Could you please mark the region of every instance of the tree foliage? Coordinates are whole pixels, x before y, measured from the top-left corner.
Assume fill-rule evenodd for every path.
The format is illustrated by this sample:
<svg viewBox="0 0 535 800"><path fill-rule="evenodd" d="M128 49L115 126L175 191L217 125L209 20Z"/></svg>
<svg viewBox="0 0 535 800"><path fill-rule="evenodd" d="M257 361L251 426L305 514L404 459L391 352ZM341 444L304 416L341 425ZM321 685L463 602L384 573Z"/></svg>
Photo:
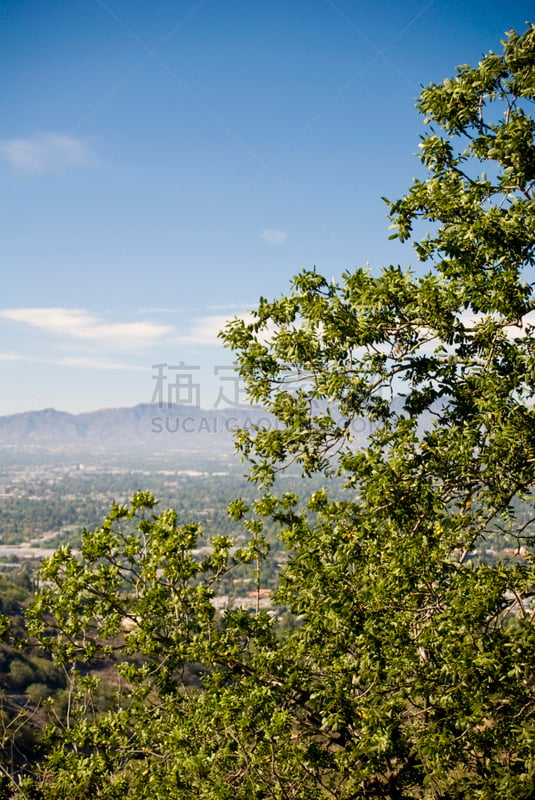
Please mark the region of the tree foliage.
<svg viewBox="0 0 535 800"><path fill-rule="evenodd" d="M453 79L423 89L418 106L430 128L419 146L428 177L415 181L403 199L388 204L395 237L412 239L422 267L412 271L390 266L375 275L359 268L330 283L314 270L297 276L290 294L270 302L262 298L251 322L236 320L225 331L252 399L265 405L279 422L274 428L240 432L237 443L262 491L250 508L237 499L229 512L246 526L250 545L236 550L228 536L214 540L210 554L195 554L198 528L178 525L174 512L154 513L154 498L142 492L129 507L116 507L101 529L85 536L81 557L62 549L42 569L46 584L32 611L33 630L71 670L76 686L66 728L50 732L50 754L30 787L43 798L170 798L306 800L372 798L446 800L527 800L535 795L534 631L533 496L535 461L533 267L535 242L535 123L528 113L535 96L535 30L531 25L524 34L509 33L501 54L488 54L476 67L460 67ZM219 580L236 563L255 563L267 554L261 531L265 520L276 521L288 552L273 605L289 611L291 623L282 630L281 615L235 608L218 615L212 606ZM114 658L119 677L116 709L91 713L91 685L82 665L104 656ZM515 538L521 558L491 565L468 558L475 545L499 529ZM306 474L325 473L325 487L303 498L277 493L276 475L294 463ZM345 479L345 494L333 500L328 481L336 471ZM354 420L369 420L367 436L354 441Z"/></svg>

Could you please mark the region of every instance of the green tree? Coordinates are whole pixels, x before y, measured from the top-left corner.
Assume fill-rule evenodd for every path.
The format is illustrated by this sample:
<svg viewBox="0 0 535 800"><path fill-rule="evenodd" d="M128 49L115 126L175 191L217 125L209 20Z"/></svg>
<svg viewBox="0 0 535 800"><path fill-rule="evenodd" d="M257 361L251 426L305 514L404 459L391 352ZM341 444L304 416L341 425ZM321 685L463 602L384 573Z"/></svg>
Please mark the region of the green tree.
<svg viewBox="0 0 535 800"><path fill-rule="evenodd" d="M124 683L114 711L90 714L91 679L77 678L68 728L59 735L37 784L43 798L103 797L307 800L371 798L445 800L527 800L535 795L534 562L528 551L533 539L533 490L535 456L533 288L530 279L535 243L535 124L527 112L535 97L535 29L531 25L524 34L509 33L502 53L486 55L476 67L459 67L455 78L423 89L418 106L431 127L420 143L427 179L415 181L403 199L389 204L394 236L413 241L423 268L413 271L390 266L376 275L360 269L331 284L313 270L299 274L288 297L260 302L251 324L235 319L223 337L234 350L252 398L268 407L279 423L270 429L240 432L237 442L262 490L250 509L240 500L231 503L230 515L246 524L250 545L234 552L230 538L215 540L209 556L193 555L198 533L196 526L178 526L174 512L153 513L154 498L138 494L130 508L117 507L98 532L86 535L80 559L64 548L42 568L47 585L34 607L34 629L76 676L79 663L113 653ZM284 617L234 608L219 616L211 603L221 577L236 563L255 563L267 553L262 533L264 521L277 522L289 556L281 573L275 603L289 612ZM525 557L510 564L470 561L468 553L498 529L515 538ZM276 475L291 464L299 464L305 474L324 473L326 486L303 498L277 493ZM344 477L345 493L333 499L329 482L334 472ZM369 422L366 438L355 441L352 432L361 417Z"/></svg>

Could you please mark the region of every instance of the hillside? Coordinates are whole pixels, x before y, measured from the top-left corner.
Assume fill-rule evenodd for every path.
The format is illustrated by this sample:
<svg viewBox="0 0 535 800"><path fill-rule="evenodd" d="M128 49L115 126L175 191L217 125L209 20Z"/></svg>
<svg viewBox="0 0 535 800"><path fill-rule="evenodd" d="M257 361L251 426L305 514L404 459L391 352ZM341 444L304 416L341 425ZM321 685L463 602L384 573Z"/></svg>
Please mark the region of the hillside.
<svg viewBox="0 0 535 800"><path fill-rule="evenodd" d="M233 447L233 429L262 421L270 425L270 419L259 409L233 409L207 410L185 405L159 406L155 404L140 404L131 408L105 409L77 415L52 409L19 413L0 417L0 448L39 448L57 450L111 449L156 451L173 449L193 451L231 451Z"/></svg>

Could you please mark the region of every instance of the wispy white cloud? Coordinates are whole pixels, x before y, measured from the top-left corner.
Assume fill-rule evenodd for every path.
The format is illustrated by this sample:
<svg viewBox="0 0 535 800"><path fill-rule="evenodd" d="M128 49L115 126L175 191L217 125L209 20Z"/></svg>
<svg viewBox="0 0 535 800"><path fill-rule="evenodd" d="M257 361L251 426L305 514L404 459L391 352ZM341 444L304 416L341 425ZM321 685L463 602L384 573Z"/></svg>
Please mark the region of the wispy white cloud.
<svg viewBox="0 0 535 800"><path fill-rule="evenodd" d="M54 363L63 366L87 369L110 370L115 371L119 370L126 371L134 371L147 372L146 366L133 365L122 362L110 361L109 360L82 356L76 357L68 357L54 360Z"/></svg>
<svg viewBox="0 0 535 800"><path fill-rule="evenodd" d="M509 339L514 339L526 336L529 331L535 329L535 310L527 314L519 320L516 324L504 326L503 331ZM459 320L465 328L470 329L476 326L486 319L488 315L466 311L459 315Z"/></svg>
<svg viewBox="0 0 535 800"><path fill-rule="evenodd" d="M33 359L31 357L19 354L7 353L0 353L0 364L9 364L24 361L28 361Z"/></svg>
<svg viewBox="0 0 535 800"><path fill-rule="evenodd" d="M222 346L222 340L218 337L218 333L223 330L232 319L240 319L247 323L254 321L254 315L250 312L243 312L231 316L225 315L214 315L201 317L191 321L190 327L187 333L174 337L172 340L178 344L184 344L200 346ZM269 323L265 330L258 333L258 340L263 343L269 342L276 331L276 326Z"/></svg>
<svg viewBox="0 0 535 800"><path fill-rule="evenodd" d="M243 311L256 304L252 302L250 303L230 303L214 304L201 306L179 307L153 307L141 308L136 311L141 314L149 313L154 314L163 314L194 313L227 309L232 313L237 310Z"/></svg>
<svg viewBox="0 0 535 800"><path fill-rule="evenodd" d="M199 317L191 322L190 327L187 333L176 337L175 342L182 344L187 344L205 346L222 346L222 341L218 337L218 333L225 327L232 317L225 315L211 315L209 316ZM247 313L233 315L248 322L252 319L252 315Z"/></svg>
<svg viewBox="0 0 535 800"><path fill-rule="evenodd" d="M90 166L97 163L97 158L87 144L68 135L56 133L47 133L30 138L17 138L0 140L0 155L16 169L28 173L44 173L57 172L72 166Z"/></svg>
<svg viewBox="0 0 535 800"><path fill-rule="evenodd" d="M288 233L285 231L274 229L264 229L259 234L260 238L270 246L279 246L285 243L288 237Z"/></svg>
<svg viewBox="0 0 535 800"><path fill-rule="evenodd" d="M182 344L188 344L208 346L214 346L223 344L218 337L218 333L225 327L229 319L226 315L212 315L199 318L193 321L187 334L178 337L178 341Z"/></svg>
<svg viewBox="0 0 535 800"><path fill-rule="evenodd" d="M217 310L228 309L232 310L239 309L243 310L248 309L257 303L252 302L250 303L236 303L216 304L208 306L207 307L208 310Z"/></svg>
<svg viewBox="0 0 535 800"><path fill-rule="evenodd" d="M156 324L149 321L120 323L106 321L96 315L81 309L51 308L19 308L0 310L0 318L11 320L48 333L67 338L90 342L113 349L135 350L152 345L162 338L172 333L174 329L170 326Z"/></svg>
<svg viewBox="0 0 535 800"><path fill-rule="evenodd" d="M137 309L137 313L142 314L169 314L186 313L190 313L197 309L190 307L149 307Z"/></svg>
<svg viewBox="0 0 535 800"><path fill-rule="evenodd" d="M146 366L142 366L130 363L107 360L109 359L87 356L78 356L58 358L0 352L0 366L5 366L22 362L31 362L41 364L55 365L87 369L135 371L146 372Z"/></svg>

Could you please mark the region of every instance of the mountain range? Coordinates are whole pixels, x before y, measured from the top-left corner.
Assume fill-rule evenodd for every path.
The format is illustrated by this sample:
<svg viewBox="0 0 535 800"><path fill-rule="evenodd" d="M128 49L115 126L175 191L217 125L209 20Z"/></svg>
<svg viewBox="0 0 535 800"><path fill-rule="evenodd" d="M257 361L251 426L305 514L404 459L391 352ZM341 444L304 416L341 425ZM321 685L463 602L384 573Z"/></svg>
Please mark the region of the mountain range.
<svg viewBox="0 0 535 800"><path fill-rule="evenodd" d="M87 413L75 414L49 409L14 414L0 417L0 448L30 448L83 450L87 449L140 450L181 450L227 452L233 450L233 430L259 422L265 426L273 424L273 418L260 408L231 408L207 410L185 405L174 405L140 404L131 408L104 409Z"/></svg>

